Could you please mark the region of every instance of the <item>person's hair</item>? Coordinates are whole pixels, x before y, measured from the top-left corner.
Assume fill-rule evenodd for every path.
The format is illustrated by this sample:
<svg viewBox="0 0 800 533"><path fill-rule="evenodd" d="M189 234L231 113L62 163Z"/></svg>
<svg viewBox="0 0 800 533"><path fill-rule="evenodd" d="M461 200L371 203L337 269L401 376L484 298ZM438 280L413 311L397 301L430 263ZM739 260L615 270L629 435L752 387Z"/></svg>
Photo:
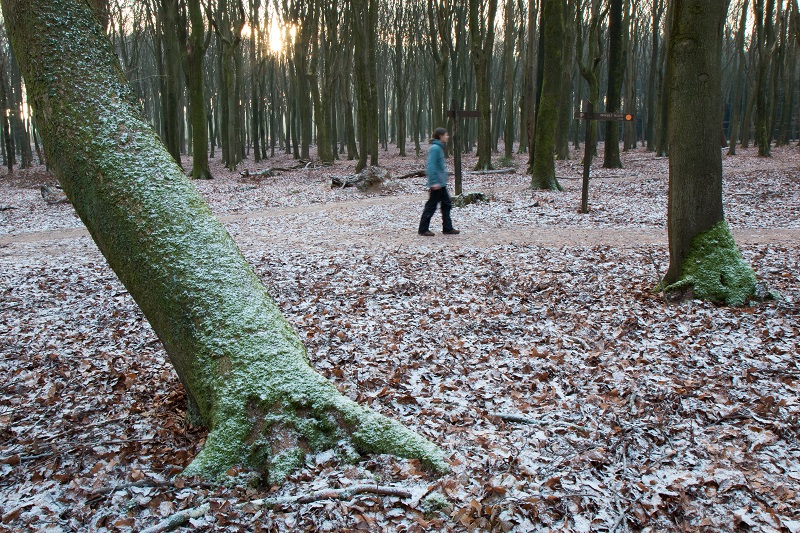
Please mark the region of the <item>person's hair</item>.
<svg viewBox="0 0 800 533"><path fill-rule="evenodd" d="M434 132L433 135L433 139L440 139L443 135L447 133L446 129L442 127L438 127Z"/></svg>

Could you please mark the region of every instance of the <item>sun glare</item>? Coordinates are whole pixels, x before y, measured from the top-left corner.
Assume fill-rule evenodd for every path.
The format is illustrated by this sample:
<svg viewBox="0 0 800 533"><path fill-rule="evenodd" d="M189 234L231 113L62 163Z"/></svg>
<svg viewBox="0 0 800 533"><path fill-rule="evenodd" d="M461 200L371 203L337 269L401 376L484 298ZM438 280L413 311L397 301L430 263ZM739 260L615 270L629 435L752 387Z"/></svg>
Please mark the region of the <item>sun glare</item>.
<svg viewBox="0 0 800 533"><path fill-rule="evenodd" d="M269 49L270 53L278 55L283 49L284 45L283 30L274 18L269 29Z"/></svg>

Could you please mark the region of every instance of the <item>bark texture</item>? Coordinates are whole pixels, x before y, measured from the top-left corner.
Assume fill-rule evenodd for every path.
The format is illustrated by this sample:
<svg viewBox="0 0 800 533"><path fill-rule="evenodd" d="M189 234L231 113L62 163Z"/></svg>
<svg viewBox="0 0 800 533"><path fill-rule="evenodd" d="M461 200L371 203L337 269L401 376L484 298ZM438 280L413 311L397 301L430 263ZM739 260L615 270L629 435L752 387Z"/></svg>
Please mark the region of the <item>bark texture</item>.
<svg viewBox="0 0 800 533"><path fill-rule="evenodd" d="M311 369L306 359L304 347L230 237L166 150L144 117L107 38L84 2L77 0L2 0L3 12L13 47L17 50L49 160L64 189L104 256L151 323L210 432L204 447L186 471L213 477L240 463L269 474L270 481L278 481L302 461L305 451L333 447L344 438L358 451L415 457L439 472L448 469L441 452L435 445L400 425L341 396L332 384Z"/></svg>
<svg viewBox="0 0 800 533"><path fill-rule="evenodd" d="M562 190L555 175L555 139L561 83L562 53L562 45L564 29L562 4L561 0L543 0L542 15L544 38L544 64L541 97L536 121L535 138L535 152L531 171L532 175L531 188L538 189Z"/></svg>
<svg viewBox="0 0 800 533"><path fill-rule="evenodd" d="M692 285L697 297L733 304L741 304L755 289L755 279L751 269L744 264L724 221L722 198L722 165L719 141L719 130L722 118L721 75L722 32L728 5L728 0L677 0L674 4L674 17L669 47L669 146L670 154L668 200L668 222L670 265L662 284L668 289L682 289ZM713 290L706 290L707 283L701 280L716 280L718 287Z"/></svg>

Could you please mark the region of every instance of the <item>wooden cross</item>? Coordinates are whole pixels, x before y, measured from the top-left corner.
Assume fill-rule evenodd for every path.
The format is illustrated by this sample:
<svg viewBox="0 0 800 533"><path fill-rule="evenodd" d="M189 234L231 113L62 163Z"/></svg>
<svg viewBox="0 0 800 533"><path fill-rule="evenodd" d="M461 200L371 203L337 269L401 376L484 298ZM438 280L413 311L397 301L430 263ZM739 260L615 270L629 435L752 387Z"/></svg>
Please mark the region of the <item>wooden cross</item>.
<svg viewBox="0 0 800 533"><path fill-rule="evenodd" d="M628 113L594 112L592 103L587 101L583 112L575 112L574 117L576 119L585 121L585 152L583 164L583 175L581 204L580 213L588 213L588 196L589 174L592 158L591 146L593 143L593 128L591 128L590 121L624 121L628 122L633 121L634 117L633 113Z"/></svg>

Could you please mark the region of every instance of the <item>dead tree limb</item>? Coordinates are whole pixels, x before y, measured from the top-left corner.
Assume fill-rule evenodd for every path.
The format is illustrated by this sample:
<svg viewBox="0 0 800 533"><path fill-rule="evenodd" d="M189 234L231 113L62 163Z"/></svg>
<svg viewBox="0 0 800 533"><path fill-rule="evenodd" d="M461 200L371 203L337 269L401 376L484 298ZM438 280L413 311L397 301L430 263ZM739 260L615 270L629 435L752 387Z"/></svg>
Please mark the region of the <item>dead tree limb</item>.
<svg viewBox="0 0 800 533"><path fill-rule="evenodd" d="M406 179L416 177L423 177L427 176L427 173L425 169L421 169L402 175L398 176L394 179Z"/></svg>

